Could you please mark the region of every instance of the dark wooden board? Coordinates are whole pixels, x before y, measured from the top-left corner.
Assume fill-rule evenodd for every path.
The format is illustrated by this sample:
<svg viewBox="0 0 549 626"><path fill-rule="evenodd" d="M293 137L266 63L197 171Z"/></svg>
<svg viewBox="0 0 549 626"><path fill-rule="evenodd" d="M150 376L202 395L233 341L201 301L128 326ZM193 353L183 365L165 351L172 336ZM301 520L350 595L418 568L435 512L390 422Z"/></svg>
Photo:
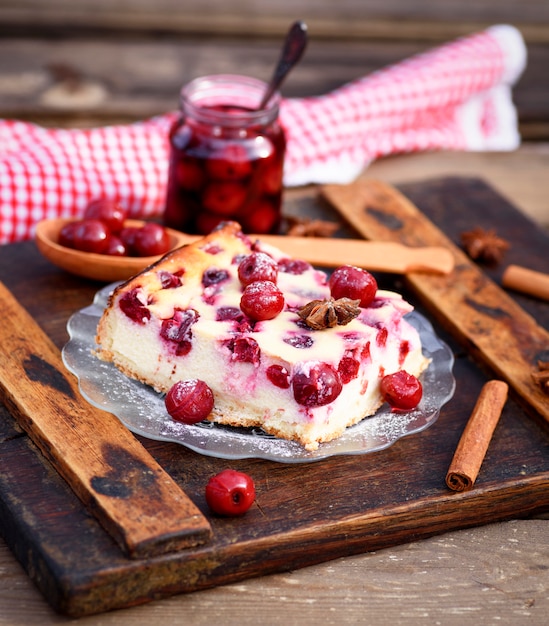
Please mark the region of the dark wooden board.
<svg viewBox="0 0 549 626"><path fill-rule="evenodd" d="M55 469L64 478L129 557L141 558L194 546L208 540L211 533L208 521L178 486L114 415L90 405L80 394L76 378L67 372L58 349L0 281L0 307L4 316L0 331L0 398Z"/></svg>
<svg viewBox="0 0 549 626"><path fill-rule="evenodd" d="M450 251L455 262L454 270L445 277L421 272L406 277L414 294L434 317L475 356L510 386L512 390L532 412L549 422L549 399L532 375L538 371L538 362L549 360L549 333L542 327L495 282L489 279L479 266L469 258L465 251L455 244L412 203L393 187L380 181L364 179L348 185L325 185L322 189L323 195L354 228L367 239L386 242L391 241L413 246L439 245ZM545 257L541 270L545 276L549 271L549 260Z"/></svg>
<svg viewBox="0 0 549 626"><path fill-rule="evenodd" d="M77 617L277 571L293 569L345 555L379 549L456 529L543 512L549 510L549 432L510 398L504 410L473 491L458 494L448 490L443 480L460 436L480 390L491 372L481 370L470 355L443 329L436 328L455 350L457 392L434 425L421 433L405 438L386 450L364 456L335 458L305 465L286 465L259 460L227 461L201 456L180 446L140 439L144 446L210 519L214 537L208 545L150 559L129 560L20 430L5 408L0 408L0 533L54 609ZM480 180L444 179L401 187L408 197L456 242L461 231L481 223L495 225L514 243L505 260L542 269L539 259L546 259L549 237ZM100 285L71 277L42 260L31 241L0 248L0 278L60 348L67 339L65 324L71 313L88 304ZM249 471L257 483L257 504L241 519L221 519L209 515L202 492L209 476L227 466ZM512 295L545 328L549 327L549 304L523 296ZM288 200L288 211L336 215L313 196L295 206ZM383 287L407 288L401 279L384 274L378 279ZM496 280L501 267L490 272Z"/></svg>

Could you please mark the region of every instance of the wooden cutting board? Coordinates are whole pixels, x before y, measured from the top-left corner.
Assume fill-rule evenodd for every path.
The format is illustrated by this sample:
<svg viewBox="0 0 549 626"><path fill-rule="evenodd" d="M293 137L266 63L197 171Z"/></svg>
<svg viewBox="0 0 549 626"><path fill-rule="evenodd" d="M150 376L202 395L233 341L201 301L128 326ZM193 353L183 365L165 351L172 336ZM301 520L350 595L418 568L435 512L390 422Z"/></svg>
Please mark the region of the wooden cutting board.
<svg viewBox="0 0 549 626"><path fill-rule="evenodd" d="M366 238L378 241L405 243L410 246L436 245L446 247L454 255L455 267L450 274L443 276L420 272L410 274L407 279L414 293L431 314L499 377L508 383L526 407L549 423L549 398L532 376L538 370L538 362L544 360L549 350L549 332L543 328L469 257L404 196L392 187L381 182L364 180L348 185L325 185L322 194L355 229ZM549 262L546 257L546 266L543 272L549 272Z"/></svg>
<svg viewBox="0 0 549 626"><path fill-rule="evenodd" d="M70 616L82 616L277 571L293 569L338 557L382 548L444 532L549 510L549 439L545 422L534 419L513 397L507 402L473 491L461 493L449 492L444 481L448 466L481 387L495 373L474 348L471 352L449 324L442 324L426 308L412 281L389 275L379 275L380 286L400 290L434 321L438 333L455 351L456 394L433 427L403 439L386 450L362 456L341 457L304 465L288 465L258 460L228 461L202 456L177 445L138 439L145 449L206 517L214 533L209 543L151 557L129 558L24 432L6 408L0 406L0 532L40 590L55 609ZM504 261L524 265L546 272L549 237L479 179L443 179L400 188L456 245L462 231L478 225L493 227L513 244ZM31 242L0 247L0 278L59 348L66 342L66 321L73 312L87 305L101 285L67 275L42 259ZM257 485L257 504L241 519L226 519L210 516L204 498L204 487L209 477L227 466L251 473ZM549 328L549 303L511 293L514 300L543 328ZM310 213L333 218L337 215L321 198L310 198ZM499 281L505 264L482 272L494 282Z"/></svg>

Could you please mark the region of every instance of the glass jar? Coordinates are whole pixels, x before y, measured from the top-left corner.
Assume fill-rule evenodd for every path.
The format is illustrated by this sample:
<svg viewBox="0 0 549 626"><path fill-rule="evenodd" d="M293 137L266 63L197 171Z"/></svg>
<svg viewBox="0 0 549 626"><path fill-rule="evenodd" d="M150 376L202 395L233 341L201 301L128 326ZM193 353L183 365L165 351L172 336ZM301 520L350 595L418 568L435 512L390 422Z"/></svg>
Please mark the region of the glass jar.
<svg viewBox="0 0 549 626"><path fill-rule="evenodd" d="M265 109L256 110L267 87L263 81L239 75L214 75L195 79L181 90L181 113L170 132L170 158L168 184L164 221L165 225L185 232L207 234L222 221L234 220L240 223L244 232L253 233L276 232L280 226L283 166L286 142L283 130L278 121L280 94L275 94Z"/></svg>

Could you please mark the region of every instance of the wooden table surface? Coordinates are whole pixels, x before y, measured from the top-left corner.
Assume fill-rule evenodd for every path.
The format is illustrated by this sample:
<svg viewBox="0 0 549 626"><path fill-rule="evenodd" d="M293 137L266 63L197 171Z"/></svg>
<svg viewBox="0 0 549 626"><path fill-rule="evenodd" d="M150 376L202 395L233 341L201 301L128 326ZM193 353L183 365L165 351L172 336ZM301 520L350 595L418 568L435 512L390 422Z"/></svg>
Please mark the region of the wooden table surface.
<svg viewBox="0 0 549 626"><path fill-rule="evenodd" d="M378 3L371 1L270 3L266 0L247 3L185 2L185 8L170 0L153 2L85 1L77 3L3 0L0 10L0 117L15 117L65 127L134 120L175 108L179 86L194 75L233 70L264 77L270 74L281 35L292 19L303 18L309 23L312 39L308 53L284 89L287 96L320 93L449 38L504 21L520 26L529 49L529 67L514 92L524 144L514 153L448 153L395 156L373 163L364 175L398 184L449 175L480 176L536 221L549 227L549 80L546 70L549 59L549 5L541 0L512 3L483 0L474 4L419 0L412 5L401 0ZM184 624L355 624L545 624L549 608L549 521L544 516L458 531L372 553L346 558L283 574L278 574L75 621L54 614L0 538L0 625L83 623L93 625ZM311 192L310 188L287 190L289 200Z"/></svg>

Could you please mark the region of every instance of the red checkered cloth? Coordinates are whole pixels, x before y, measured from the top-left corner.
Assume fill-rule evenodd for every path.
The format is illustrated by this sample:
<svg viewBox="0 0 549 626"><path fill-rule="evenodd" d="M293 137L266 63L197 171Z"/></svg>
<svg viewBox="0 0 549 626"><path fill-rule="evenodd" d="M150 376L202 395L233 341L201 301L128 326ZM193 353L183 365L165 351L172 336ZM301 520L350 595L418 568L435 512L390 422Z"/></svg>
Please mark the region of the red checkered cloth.
<svg viewBox="0 0 549 626"><path fill-rule="evenodd" d="M511 89L526 65L526 50L520 33L513 26L501 25L439 47L364 77L323 96L282 100L280 117L288 139L284 179L287 186L315 183L343 183L352 181L373 160L384 155L431 150L513 150L520 144L515 109L512 102ZM35 225L40 219L64 216L80 216L91 198L108 197L120 201L135 218L162 214L166 189L169 149L167 134L176 112L138 123L90 129L49 129L16 120L0 120L0 244L32 238Z"/></svg>

